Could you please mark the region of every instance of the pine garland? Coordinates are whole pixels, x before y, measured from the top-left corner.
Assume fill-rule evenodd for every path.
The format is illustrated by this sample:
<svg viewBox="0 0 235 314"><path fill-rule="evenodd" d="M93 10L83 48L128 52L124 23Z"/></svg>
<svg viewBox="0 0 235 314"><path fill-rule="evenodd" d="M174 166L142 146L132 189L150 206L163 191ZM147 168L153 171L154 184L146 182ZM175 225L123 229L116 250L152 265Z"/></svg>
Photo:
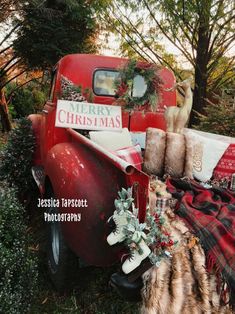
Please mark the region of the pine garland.
<svg viewBox="0 0 235 314"><path fill-rule="evenodd" d="M159 97L162 86L162 81L157 72L158 72L159 68L153 64L149 64L142 62L138 62L135 60L130 60L127 64L119 69L119 78L115 82L116 96L120 102L124 103L123 107L127 110L131 110L148 109L149 107L152 111L156 110L157 105L159 101ZM146 90L143 96L137 97L132 96L133 80L138 75L142 76L147 86Z"/></svg>
<svg viewBox="0 0 235 314"><path fill-rule="evenodd" d="M58 95L58 98L62 100L74 101L83 102L88 102L86 101L93 102L94 96L92 90L89 88L87 88L83 89L81 85L78 86L66 77L62 75L61 76L61 91Z"/></svg>

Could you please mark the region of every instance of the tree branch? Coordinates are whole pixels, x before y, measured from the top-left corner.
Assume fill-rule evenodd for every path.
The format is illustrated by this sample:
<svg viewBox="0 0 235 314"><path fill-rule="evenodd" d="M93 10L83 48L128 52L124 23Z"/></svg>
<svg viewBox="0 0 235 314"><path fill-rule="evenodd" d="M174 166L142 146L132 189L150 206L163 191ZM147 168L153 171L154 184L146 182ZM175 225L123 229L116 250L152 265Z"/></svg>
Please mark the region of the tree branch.
<svg viewBox="0 0 235 314"><path fill-rule="evenodd" d="M12 34L20 25L20 23L19 23L6 35L0 43L0 46L2 46L2 45Z"/></svg>
<svg viewBox="0 0 235 314"><path fill-rule="evenodd" d="M10 45L2 50L0 52L0 56L2 54L9 49L12 48L13 44Z"/></svg>
<svg viewBox="0 0 235 314"><path fill-rule="evenodd" d="M229 24L235 17L235 15L232 16L221 25L220 25L218 30L210 46L208 54L210 58L210 55L211 57L214 48L215 42L216 44L217 39L219 36L222 30L223 30L225 25Z"/></svg>
<svg viewBox="0 0 235 314"><path fill-rule="evenodd" d="M149 6L146 0L142 0L148 10L150 14L150 15L155 22L158 27L166 38L177 48L181 51L181 52L192 65L194 66L194 63L191 57L181 46L177 45L175 41L171 38L158 21L155 17L155 16Z"/></svg>
<svg viewBox="0 0 235 314"><path fill-rule="evenodd" d="M9 79L1 86L0 87L1 89L11 82L11 81L15 79L27 71L25 70L23 71L22 71L13 77Z"/></svg>

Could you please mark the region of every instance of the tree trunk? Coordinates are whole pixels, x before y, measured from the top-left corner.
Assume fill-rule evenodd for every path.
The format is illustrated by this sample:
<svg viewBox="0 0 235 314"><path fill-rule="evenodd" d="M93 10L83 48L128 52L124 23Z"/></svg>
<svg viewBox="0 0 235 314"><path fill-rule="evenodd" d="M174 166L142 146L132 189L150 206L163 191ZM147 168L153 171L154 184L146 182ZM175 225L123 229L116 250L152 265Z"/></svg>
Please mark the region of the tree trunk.
<svg viewBox="0 0 235 314"><path fill-rule="evenodd" d="M203 109L205 105L205 101L207 90L207 83L208 79L207 74L207 68L209 60L208 61L209 39L209 13L208 15L209 8L206 8L201 14L199 23L198 38L198 43L196 55L195 70L195 86L194 91L192 112L190 117L189 126L198 124L199 120L196 113L194 111L201 113L203 113Z"/></svg>
<svg viewBox="0 0 235 314"><path fill-rule="evenodd" d="M2 132L8 132L12 129L10 120L9 115L7 103L5 97L4 91L2 88L0 91L0 112L2 128Z"/></svg>

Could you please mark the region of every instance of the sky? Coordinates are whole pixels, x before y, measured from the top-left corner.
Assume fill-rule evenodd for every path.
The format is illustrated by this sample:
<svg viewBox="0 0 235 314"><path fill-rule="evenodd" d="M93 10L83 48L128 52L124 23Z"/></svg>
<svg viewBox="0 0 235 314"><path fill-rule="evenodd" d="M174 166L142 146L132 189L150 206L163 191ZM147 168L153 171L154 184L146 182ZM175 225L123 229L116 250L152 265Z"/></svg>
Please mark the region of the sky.
<svg viewBox="0 0 235 314"><path fill-rule="evenodd" d="M115 34L111 33L110 34L107 38L108 42L102 45L100 50L100 54L107 56L114 56L121 57L121 53L119 49L120 40L119 39ZM169 53L173 53L176 58L181 68L185 69L189 69L192 68L191 64L183 57L181 53L170 41L165 38L164 37L162 43L163 41L166 51ZM99 37L99 42L101 42L101 44L105 42L104 36L102 33Z"/></svg>

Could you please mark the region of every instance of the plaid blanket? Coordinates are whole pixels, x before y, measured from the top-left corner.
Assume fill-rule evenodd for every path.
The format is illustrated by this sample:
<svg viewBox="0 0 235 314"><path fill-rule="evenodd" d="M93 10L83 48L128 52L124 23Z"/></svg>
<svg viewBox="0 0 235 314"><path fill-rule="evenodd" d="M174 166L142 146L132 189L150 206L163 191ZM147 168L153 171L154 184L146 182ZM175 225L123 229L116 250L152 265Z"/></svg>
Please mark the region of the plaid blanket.
<svg viewBox="0 0 235 314"><path fill-rule="evenodd" d="M179 199L174 212L183 219L190 229L200 240L202 246L206 252L208 269L214 266L227 284L230 295L230 303L235 309L235 193L230 192L227 190L216 187L210 189L206 189L194 181L187 182L179 179L167 179L167 188L174 198Z"/></svg>

